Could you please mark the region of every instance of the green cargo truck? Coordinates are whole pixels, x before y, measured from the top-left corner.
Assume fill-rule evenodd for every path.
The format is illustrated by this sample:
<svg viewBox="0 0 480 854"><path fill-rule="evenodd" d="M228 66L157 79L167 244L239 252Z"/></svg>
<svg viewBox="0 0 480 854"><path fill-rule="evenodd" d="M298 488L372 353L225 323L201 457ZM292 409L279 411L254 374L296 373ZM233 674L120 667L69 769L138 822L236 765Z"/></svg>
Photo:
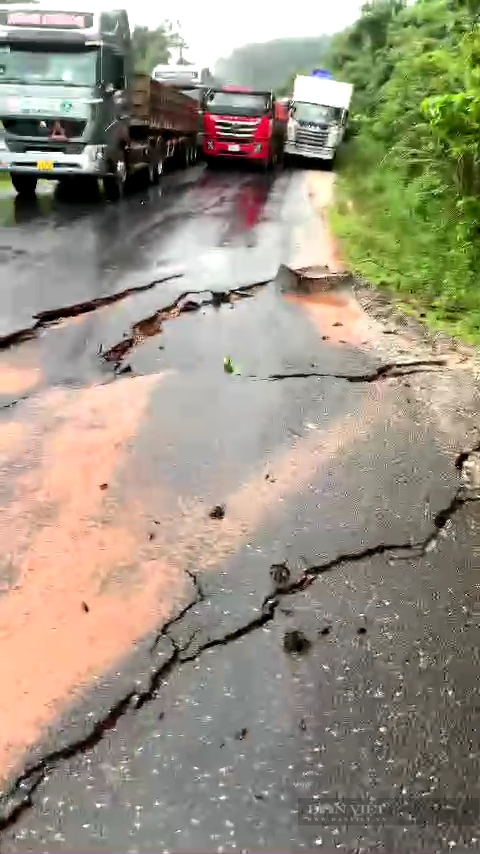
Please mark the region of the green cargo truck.
<svg viewBox="0 0 480 854"><path fill-rule="evenodd" d="M126 10L95 11L93 2L89 10L53 8L53 3L44 8L37 5L0 5L0 172L9 172L18 194L33 196L39 179L59 180L73 193L78 186L101 181L107 198L112 201L118 200L132 180L156 183L166 163L173 161L186 167L196 160L200 105L185 94L147 76L133 73L130 29Z"/></svg>

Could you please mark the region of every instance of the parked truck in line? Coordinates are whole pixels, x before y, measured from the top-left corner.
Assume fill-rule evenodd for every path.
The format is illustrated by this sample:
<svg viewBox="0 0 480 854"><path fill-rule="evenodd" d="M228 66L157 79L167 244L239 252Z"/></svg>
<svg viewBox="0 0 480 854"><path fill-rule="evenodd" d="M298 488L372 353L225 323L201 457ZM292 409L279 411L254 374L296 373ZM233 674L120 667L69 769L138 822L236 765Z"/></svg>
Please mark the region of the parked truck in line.
<svg viewBox="0 0 480 854"><path fill-rule="evenodd" d="M206 91L217 82L208 68L191 64L176 64L168 65L162 64L156 66L152 72L152 78L165 84L175 88L196 101L198 108L198 123L197 152L198 156L202 157L203 104Z"/></svg>
<svg viewBox="0 0 480 854"><path fill-rule="evenodd" d="M325 161L332 165L344 137L353 90L352 84L334 80L326 76L312 76L298 75L294 82L293 95L290 105L290 117L288 122L285 146L285 157L290 162L298 157Z"/></svg>
<svg viewBox="0 0 480 854"><path fill-rule="evenodd" d="M116 202L134 179L156 184L167 161L188 165L196 159L199 109L194 99L145 75L134 74L129 23L126 10L98 10L98 3L83 11L66 9L68 1L56 8L53 1L46 6L28 4L0 5L0 172L10 172L13 185L20 195L34 195L39 179L58 180L73 193L77 187L102 182L107 199Z"/></svg>
<svg viewBox="0 0 480 854"><path fill-rule="evenodd" d="M203 131L202 135L203 153L208 166L227 160L248 161L265 169L269 169L282 159L286 125L277 118L275 98L271 91L257 91L234 86L226 86L219 88L209 88L203 102Z"/></svg>

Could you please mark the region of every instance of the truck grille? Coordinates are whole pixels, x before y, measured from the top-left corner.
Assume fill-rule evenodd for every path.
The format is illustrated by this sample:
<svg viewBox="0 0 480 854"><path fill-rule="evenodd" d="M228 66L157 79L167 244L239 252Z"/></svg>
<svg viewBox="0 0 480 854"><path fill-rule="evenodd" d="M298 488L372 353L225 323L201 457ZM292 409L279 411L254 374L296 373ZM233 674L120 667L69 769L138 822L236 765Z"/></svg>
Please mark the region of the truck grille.
<svg viewBox="0 0 480 854"><path fill-rule="evenodd" d="M328 138L328 126L309 127L301 126L297 128L296 143L300 146L315 149L322 148L327 146Z"/></svg>
<svg viewBox="0 0 480 854"><path fill-rule="evenodd" d="M82 152L85 144L81 139L87 123L83 120L62 120L58 122L66 139L51 136L55 129L55 120L40 121L33 119L4 119L3 123L6 131L6 137L5 141L8 149L14 153L26 153L31 150L48 152L53 154L57 152L77 154Z"/></svg>
<svg viewBox="0 0 480 854"><path fill-rule="evenodd" d="M218 139L231 142L236 141L242 143L248 143L253 141L255 131L258 126L259 122L249 122L225 120L221 119L215 121Z"/></svg>
<svg viewBox="0 0 480 854"><path fill-rule="evenodd" d="M58 131L57 126L68 140L81 138L87 124L85 120L55 119L41 120L29 118L27 119L4 119L3 122L5 129L12 137L36 139L48 142L53 139L52 134Z"/></svg>

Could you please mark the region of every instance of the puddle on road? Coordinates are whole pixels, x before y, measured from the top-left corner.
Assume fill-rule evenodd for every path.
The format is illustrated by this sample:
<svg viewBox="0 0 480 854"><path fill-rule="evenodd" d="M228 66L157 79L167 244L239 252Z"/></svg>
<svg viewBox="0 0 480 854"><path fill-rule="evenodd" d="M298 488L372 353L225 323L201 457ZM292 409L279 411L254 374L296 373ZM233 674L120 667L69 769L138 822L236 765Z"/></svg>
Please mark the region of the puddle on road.
<svg viewBox="0 0 480 854"><path fill-rule="evenodd" d="M23 224L38 219L48 218L51 214L53 205L54 197L51 187L43 188L40 185L38 195L32 199L25 199L15 195L13 188L10 195L4 194L0 195L0 227L9 227Z"/></svg>

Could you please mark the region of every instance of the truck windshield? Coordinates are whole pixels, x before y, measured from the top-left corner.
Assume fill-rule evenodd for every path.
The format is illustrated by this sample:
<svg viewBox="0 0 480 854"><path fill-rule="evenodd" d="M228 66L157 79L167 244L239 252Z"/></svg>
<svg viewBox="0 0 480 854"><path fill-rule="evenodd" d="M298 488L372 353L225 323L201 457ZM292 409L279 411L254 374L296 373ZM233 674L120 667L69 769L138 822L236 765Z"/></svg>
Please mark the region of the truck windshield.
<svg viewBox="0 0 480 854"><path fill-rule="evenodd" d="M338 111L337 108L309 103L302 103L296 102L294 106L294 115L297 120L302 122L323 123L327 124L338 119L337 115Z"/></svg>
<svg viewBox="0 0 480 854"><path fill-rule="evenodd" d="M96 64L97 54L94 50L79 52L65 52L25 49L19 47L11 48L0 48L0 83L29 84L44 85L53 84L65 84L84 87L96 85Z"/></svg>
<svg viewBox="0 0 480 854"><path fill-rule="evenodd" d="M213 114L226 114L238 116L254 116L263 115L268 112L269 102L268 95L248 93L217 91L219 92L211 92L206 99L206 107L207 111Z"/></svg>

